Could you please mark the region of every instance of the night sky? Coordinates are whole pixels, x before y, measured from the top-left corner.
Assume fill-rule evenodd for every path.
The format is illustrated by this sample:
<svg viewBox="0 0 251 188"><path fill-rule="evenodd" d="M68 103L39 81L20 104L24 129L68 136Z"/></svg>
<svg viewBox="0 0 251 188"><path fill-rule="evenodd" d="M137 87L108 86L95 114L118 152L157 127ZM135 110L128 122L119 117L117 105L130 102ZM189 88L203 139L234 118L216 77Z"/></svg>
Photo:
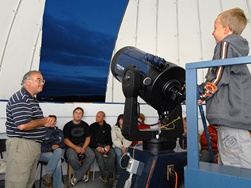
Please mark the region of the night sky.
<svg viewBox="0 0 251 188"><path fill-rule="evenodd" d="M42 45L41 54L40 69L46 81L43 91L38 97L78 96L105 96L108 73L112 53L123 15L127 5L127 0L76 0L72 1L68 0L54 0L50 1L46 1L43 23Z"/></svg>

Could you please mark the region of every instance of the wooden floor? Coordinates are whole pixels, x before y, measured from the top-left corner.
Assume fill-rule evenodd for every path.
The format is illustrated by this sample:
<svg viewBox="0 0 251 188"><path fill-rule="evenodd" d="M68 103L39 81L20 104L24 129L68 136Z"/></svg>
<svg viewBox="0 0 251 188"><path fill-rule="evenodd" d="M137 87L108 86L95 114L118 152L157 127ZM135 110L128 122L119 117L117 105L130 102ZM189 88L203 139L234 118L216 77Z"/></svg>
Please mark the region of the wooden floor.
<svg viewBox="0 0 251 188"><path fill-rule="evenodd" d="M117 180L113 180L108 183L103 183L103 182L99 180L100 172L95 172L95 178L93 181L92 171L90 175L90 180L87 182L79 181L75 186L71 186L69 182L68 181L67 176L64 176L64 182L68 187L69 188L100 188L116 188L116 184ZM37 180L35 184L36 186L36 188L39 188L39 180ZM41 184L41 188L49 188L45 186L44 186L42 182Z"/></svg>

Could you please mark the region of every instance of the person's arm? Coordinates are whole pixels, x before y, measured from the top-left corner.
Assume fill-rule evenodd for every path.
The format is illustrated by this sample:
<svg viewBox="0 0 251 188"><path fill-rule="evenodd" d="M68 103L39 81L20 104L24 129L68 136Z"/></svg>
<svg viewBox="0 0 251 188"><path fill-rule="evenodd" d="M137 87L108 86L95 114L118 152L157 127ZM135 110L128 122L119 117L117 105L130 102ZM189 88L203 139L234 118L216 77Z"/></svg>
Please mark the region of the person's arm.
<svg viewBox="0 0 251 188"><path fill-rule="evenodd" d="M86 149L90 143L91 137L86 137L85 141L82 147L82 148L84 151L84 153Z"/></svg>
<svg viewBox="0 0 251 188"><path fill-rule="evenodd" d="M53 150L53 146L47 144L43 142L41 145L41 152L51 152Z"/></svg>
<svg viewBox="0 0 251 188"><path fill-rule="evenodd" d="M112 141L113 143L116 147L121 148L122 146L121 140L118 138L116 130L116 129L115 125L116 126L115 124L111 131Z"/></svg>
<svg viewBox="0 0 251 188"><path fill-rule="evenodd" d="M58 144L61 149L64 149L65 148L64 139L64 134L62 130L60 129L58 129L58 137L60 137L59 140L60 140L59 144Z"/></svg>
<svg viewBox="0 0 251 188"><path fill-rule="evenodd" d="M210 97L214 94L216 90L212 92L210 89L207 89L207 85L209 84L213 84L214 86L218 86L217 85L219 82L222 76L224 68L223 66L218 66L220 67L217 67L215 75L215 77L212 81L208 82L206 82L204 89L204 91L201 95L200 93L200 98L201 100L205 100L209 97ZM210 86L209 88L211 88Z"/></svg>
<svg viewBox="0 0 251 188"><path fill-rule="evenodd" d="M53 141L52 143L53 139L52 141L53 136L52 135L53 133L51 129L50 128L46 128L46 134L45 138L41 144L41 152L52 152L53 150Z"/></svg>
<svg viewBox="0 0 251 188"><path fill-rule="evenodd" d="M64 139L63 131L57 128L57 129L52 130L50 135L47 137L51 138L49 139L52 145L52 149L53 151L59 148L63 149L65 148ZM48 128L47 129L48 131Z"/></svg>
<svg viewBox="0 0 251 188"><path fill-rule="evenodd" d="M104 154L105 153L109 153L110 150L112 146L112 141L111 130L111 126L108 124L106 124L105 137L106 135L106 143L104 144L106 144L104 148L105 148Z"/></svg>
<svg viewBox="0 0 251 188"><path fill-rule="evenodd" d="M123 154L127 153L126 152L126 150L127 148L123 146L120 148Z"/></svg>
<svg viewBox="0 0 251 188"><path fill-rule="evenodd" d="M131 145L132 141L126 140L128 139L123 139L123 146L127 148Z"/></svg>
<svg viewBox="0 0 251 188"><path fill-rule="evenodd" d="M211 97L214 93L209 93L211 92L207 90L209 89L205 89L206 86L209 81L217 87L216 90L219 89L220 86L218 84L219 82L222 78L223 72L226 67L222 66L220 66L215 69L216 68L209 68L209 71L206 78L206 82L204 83L203 92L199 92L201 93L200 98L202 100L206 100ZM213 60L220 59L224 59L234 57L233 54L233 52L229 51L229 43L225 41L222 42L217 44L216 48L215 49ZM224 78L226 79L223 79L224 84L228 83L228 79ZM213 78L209 76L213 73ZM215 70L215 73L211 72L213 71L211 70ZM226 80L227 82L225 82Z"/></svg>
<svg viewBox="0 0 251 188"><path fill-rule="evenodd" d="M75 149L76 145L71 142L69 138L64 138L64 144L69 147L73 149Z"/></svg>
<svg viewBox="0 0 251 188"><path fill-rule="evenodd" d="M20 125L17 127L21 130L32 130L42 126L49 127L51 126L54 120L54 119L49 117L45 117L45 118L37 120L32 120L29 122L25 124Z"/></svg>
<svg viewBox="0 0 251 188"><path fill-rule="evenodd" d="M107 124L108 126L106 133L107 139L107 143L106 144L110 146L111 148L112 146L112 142L113 144L111 134L111 126Z"/></svg>
<svg viewBox="0 0 251 188"><path fill-rule="evenodd" d="M73 143L67 138L64 138L64 141L65 145L75 150L77 154L78 153L81 153L82 152L82 148L78 146L77 146Z"/></svg>
<svg viewBox="0 0 251 188"><path fill-rule="evenodd" d="M52 150L54 150L58 148L59 148L61 147L57 144L55 144L52 146Z"/></svg>
<svg viewBox="0 0 251 188"><path fill-rule="evenodd" d="M95 123L94 123L90 125L90 131L91 139L90 144L91 148L96 149L98 146L98 144L96 140L96 133L97 135L95 128Z"/></svg>

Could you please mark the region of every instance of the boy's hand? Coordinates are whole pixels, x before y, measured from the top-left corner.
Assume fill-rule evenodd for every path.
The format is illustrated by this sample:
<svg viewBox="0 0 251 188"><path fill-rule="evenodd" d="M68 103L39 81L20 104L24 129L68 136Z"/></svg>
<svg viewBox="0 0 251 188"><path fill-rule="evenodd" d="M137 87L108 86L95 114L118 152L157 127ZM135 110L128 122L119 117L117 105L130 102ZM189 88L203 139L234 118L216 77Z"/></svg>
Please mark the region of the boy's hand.
<svg viewBox="0 0 251 188"><path fill-rule="evenodd" d="M202 103L204 101L202 100L198 100L197 103L199 107Z"/></svg>

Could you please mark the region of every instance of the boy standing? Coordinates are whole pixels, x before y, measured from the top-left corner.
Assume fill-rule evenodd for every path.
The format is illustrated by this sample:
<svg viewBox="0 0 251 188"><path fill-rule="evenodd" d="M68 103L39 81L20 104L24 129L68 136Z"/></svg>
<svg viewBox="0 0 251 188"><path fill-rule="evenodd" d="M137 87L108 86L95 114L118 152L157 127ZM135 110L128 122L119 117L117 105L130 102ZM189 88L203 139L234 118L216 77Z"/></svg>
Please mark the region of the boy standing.
<svg viewBox="0 0 251 188"><path fill-rule="evenodd" d="M200 93L200 100L198 102L199 106L204 99L206 103L207 118L210 124L214 124L218 125L218 135L219 163L238 167L251 168L251 140L250 136L251 124L251 101L249 98L251 91L251 78L249 70L246 65L234 65L232 66L225 66L214 67L209 69L206 78L206 82L201 84L199 87ZM249 50L248 41L242 37L240 35L246 26L248 21L242 9L238 8L234 8L220 13L214 23L214 28L213 35L217 44L215 48L213 60L245 56L248 56ZM206 89L208 84L211 84L211 88L215 87L215 92L212 92Z"/></svg>

